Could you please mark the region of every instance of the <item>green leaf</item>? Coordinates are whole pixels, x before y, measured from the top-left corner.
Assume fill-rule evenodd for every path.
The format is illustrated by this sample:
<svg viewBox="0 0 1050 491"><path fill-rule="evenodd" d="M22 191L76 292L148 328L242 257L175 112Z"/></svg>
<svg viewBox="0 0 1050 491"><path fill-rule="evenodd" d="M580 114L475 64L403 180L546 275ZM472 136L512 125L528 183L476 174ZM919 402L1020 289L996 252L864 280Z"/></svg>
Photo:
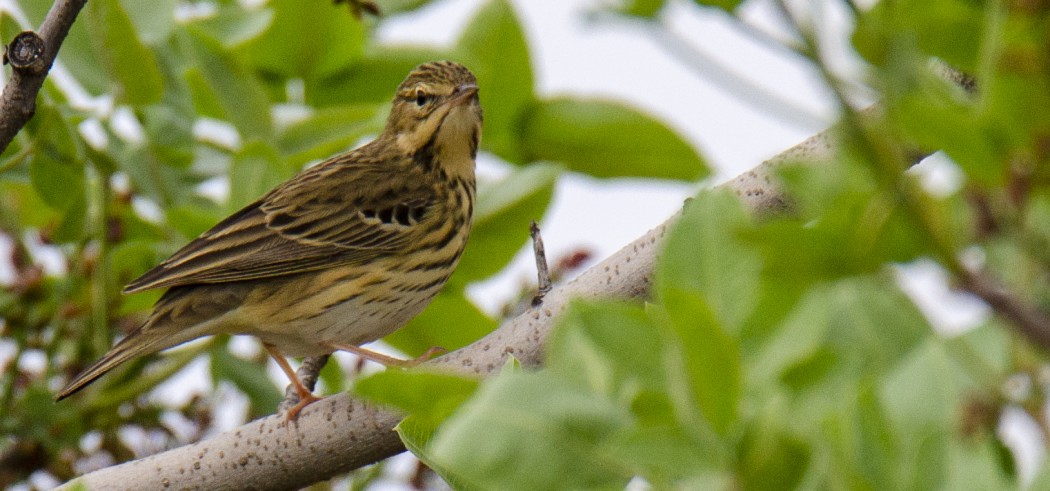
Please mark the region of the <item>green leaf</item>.
<svg viewBox="0 0 1050 491"><path fill-rule="evenodd" d="M222 215L224 210L211 201L195 200L194 201L170 208L166 210L169 225L183 236L180 245L185 243L187 239L191 239L196 237L213 226L224 217ZM174 248L166 254L170 254L175 252Z"/></svg>
<svg viewBox="0 0 1050 491"><path fill-rule="evenodd" d="M532 221L540 221L548 208L561 167L552 165L535 164L516 170L499 181L479 186L471 234L463 256L450 283L461 286L469 282L489 277L502 269L524 245L529 236L529 227Z"/></svg>
<svg viewBox="0 0 1050 491"><path fill-rule="evenodd" d="M305 119L281 130L276 144L285 160L302 164L314 159L322 159L347 150L369 133L376 133L381 130L385 114L376 105L353 105L332 107L318 110Z"/></svg>
<svg viewBox="0 0 1050 491"><path fill-rule="evenodd" d="M206 114L226 120L232 123L246 140L255 137L265 140L269 139L272 132L272 125L269 99L261 84L255 77L239 60L223 49L218 42L203 35L191 32L181 37L185 47L191 52L196 64L189 74L193 77L189 80L195 103Z"/></svg>
<svg viewBox="0 0 1050 491"><path fill-rule="evenodd" d="M981 53L982 13L978 10L980 3L957 0L929 0L922 2L878 2L871 9L859 16L853 38L854 47L868 61L878 66L891 67L900 60L900 56L908 56L918 48L926 55L940 58L956 68L972 73L977 64L977 55ZM989 3L986 8L1000 8Z"/></svg>
<svg viewBox="0 0 1050 491"><path fill-rule="evenodd" d="M437 428L432 421L413 416L408 416L397 425L395 429L408 450L442 477L442 479L456 490L466 491L481 490L467 484L464 479L460 477L456 469L444 466L434 461L429 452L429 447Z"/></svg>
<svg viewBox="0 0 1050 491"><path fill-rule="evenodd" d="M550 371L589 388L592 392L629 403L646 391L666 392L667 379L662 359L666 348L663 333L653 325L644 311L639 307L609 302L594 304L574 302L561 317L548 342L546 364Z"/></svg>
<svg viewBox="0 0 1050 491"><path fill-rule="evenodd" d="M887 276L853 278L830 285L816 286L807 291L795 308L760 345L751 347L745 354L749 383L762 387L779 380L795 391L827 391L829 386L854 385L862 377L883 377L897 368L899 363L931 335L931 330L923 316Z"/></svg>
<svg viewBox="0 0 1050 491"><path fill-rule="evenodd" d="M154 54L141 42L127 13L119 0L100 0L91 2L88 6L88 21L91 25L95 50L112 78L119 88L118 100L134 105L150 104L160 100L164 89L164 82Z"/></svg>
<svg viewBox="0 0 1050 491"><path fill-rule="evenodd" d="M354 393L371 401L393 407L436 425L447 418L474 394L480 384L477 380L456 375L415 370L386 370L357 381L354 385Z"/></svg>
<svg viewBox="0 0 1050 491"><path fill-rule="evenodd" d="M473 488L506 490L569 489L624 486L631 474L611 460L603 448L632 421L629 413L606 398L584 391L578 386L550 373L536 373L509 373L485 382L474 398L443 425L431 443L431 457L439 466L460 471L456 478Z"/></svg>
<svg viewBox="0 0 1050 491"><path fill-rule="evenodd" d="M265 369L256 363L238 358L228 352L227 343L218 343L215 348L211 350L211 372L214 381L228 380L247 395L251 403L251 417L258 417L274 413L283 398L283 392L276 387L273 381L269 378Z"/></svg>
<svg viewBox="0 0 1050 491"><path fill-rule="evenodd" d="M651 19L655 18L663 8L667 0L629 0L624 2L615 10L622 14L640 18Z"/></svg>
<svg viewBox="0 0 1050 491"><path fill-rule="evenodd" d="M482 145L506 160L515 163L528 162L520 153L520 141L528 136L521 133L519 124L525 109L534 103L534 82L527 42L521 25L510 2L506 0L491 0L468 22L469 28L465 29L454 50L455 57L470 69L477 77L482 105L485 112Z"/></svg>
<svg viewBox="0 0 1050 491"><path fill-rule="evenodd" d="M387 103L391 101L398 86L416 66L424 62L444 59L449 57L445 51L413 46L399 46L390 48L370 47L362 59L356 61L353 65L328 76L304 80L306 103L316 107ZM486 103L486 118L488 108Z"/></svg>
<svg viewBox="0 0 1050 491"><path fill-rule="evenodd" d="M564 163L569 169L599 177L648 177L689 180L697 180L710 172L695 148L666 126L641 112L617 102L561 98L537 103L521 118L520 153L526 161L543 160Z"/></svg>
<svg viewBox="0 0 1050 491"><path fill-rule="evenodd" d="M408 12L416 10L420 8L431 4L433 0L376 0L375 2L384 16L388 16L394 14Z"/></svg>
<svg viewBox="0 0 1050 491"><path fill-rule="evenodd" d="M809 443L789 433L781 427L760 423L751 427L749 432L745 435L738 449L740 456L737 466L741 489L760 490L799 489L798 484L805 475L813 455L813 450Z"/></svg>
<svg viewBox="0 0 1050 491"><path fill-rule="evenodd" d="M126 12L139 38L146 44L159 44L168 38L176 27L175 10L179 0L154 0L147 2L143 2L136 0L120 0L121 6Z"/></svg>
<svg viewBox="0 0 1050 491"><path fill-rule="evenodd" d="M428 307L404 327L385 337L384 341L410 356L420 356L432 348L439 347L453 351L476 341L497 327L497 322L487 316L465 297L464 293L453 288L447 288L438 294Z"/></svg>
<svg viewBox="0 0 1050 491"><path fill-rule="evenodd" d="M588 392L611 399L634 415L636 423L610 443L607 450L622 466L648 478L654 485L697 474L697 469L716 454L711 445L702 445L697 437L703 431L693 427L699 415L689 379L680 375L681 362L668 360L679 355L677 348L671 346L674 337L639 306L608 302L594 304L574 302L562 316L548 341L546 367L551 374L586 388Z"/></svg>
<svg viewBox="0 0 1050 491"><path fill-rule="evenodd" d="M231 214L254 201L279 184L294 175L295 169L283 164L276 150L268 143L258 140L252 140L243 146L234 157L229 172L229 179L231 183L227 209Z"/></svg>
<svg viewBox="0 0 1050 491"><path fill-rule="evenodd" d="M171 166L186 168L191 164L194 154L195 140L192 131L192 122L186 114L168 105L158 105L144 106L138 113L148 138L147 143L150 152L160 161Z"/></svg>
<svg viewBox="0 0 1050 491"><path fill-rule="evenodd" d="M657 267L656 282L659 290L674 289L701 294L721 324L734 332L750 314L758 302L761 259L751 248L744 245L736 235L751 225L737 197L723 191L704 192L689 201L666 242L665 251Z"/></svg>
<svg viewBox="0 0 1050 491"><path fill-rule="evenodd" d="M29 166L29 175L35 191L49 206L61 210L68 210L76 203L85 203L85 175L84 164L72 129L60 113L53 106L41 104L38 108L35 116L26 127L34 136L34 149Z"/></svg>
<svg viewBox="0 0 1050 491"><path fill-rule="evenodd" d="M685 365L692 390L692 395L711 427L721 435L726 436L737 421L742 389L742 374L741 357L737 341L720 325L710 308L697 293L671 287L661 290L661 296L679 340Z"/></svg>
<svg viewBox="0 0 1050 491"><path fill-rule="evenodd" d="M273 23L275 15L273 9L257 9L249 10L237 5L228 5L220 5L216 15L207 18L194 21L191 26L222 44L226 48L236 48L262 35Z"/></svg>
<svg viewBox="0 0 1050 491"><path fill-rule="evenodd" d="M730 14L733 14L735 10L744 0L694 0L694 3L701 6L718 8L725 11Z"/></svg>
<svg viewBox="0 0 1050 491"><path fill-rule="evenodd" d="M242 50L254 68L283 79L295 78L310 79L329 75L351 65L362 56L365 33L364 25L352 16L346 7L329 1L273 0L268 4L275 14L270 29L247 45Z"/></svg>
<svg viewBox="0 0 1050 491"><path fill-rule="evenodd" d="M955 440L951 446L947 471L948 478L943 488L961 491L978 491L996 489L1018 489L1018 484L1015 476L1008 475L1002 464L1002 444L993 436L987 436L976 441ZM1037 476L1036 480L1027 489L1035 490L1046 488L1036 485L1045 481L1045 476Z"/></svg>
<svg viewBox="0 0 1050 491"><path fill-rule="evenodd" d="M128 175L137 194L152 200L162 207L167 207L175 203L181 203L190 198L194 191L193 187L199 182L196 176L191 175L183 169L160 160L160 154L156 153L146 145L129 145L122 148L115 149L109 153L116 157L120 169Z"/></svg>
<svg viewBox="0 0 1050 491"><path fill-rule="evenodd" d="M895 371L889 374L879 392L896 434L908 436L899 440L902 450L914 457L903 462L897 469L902 483L913 489L941 489L948 476L945 471L952 432L956 431L958 411L963 402L955 367L936 341L931 340L903 360Z"/></svg>

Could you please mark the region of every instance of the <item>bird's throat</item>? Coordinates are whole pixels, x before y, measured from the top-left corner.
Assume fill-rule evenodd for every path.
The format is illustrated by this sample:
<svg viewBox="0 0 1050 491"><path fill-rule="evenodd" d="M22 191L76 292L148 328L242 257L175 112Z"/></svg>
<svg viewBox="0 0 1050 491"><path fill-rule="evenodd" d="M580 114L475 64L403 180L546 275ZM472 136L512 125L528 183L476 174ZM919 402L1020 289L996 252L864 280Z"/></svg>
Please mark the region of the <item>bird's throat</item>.
<svg viewBox="0 0 1050 491"><path fill-rule="evenodd" d="M481 133L480 126L465 110L452 110L434 136L433 147L433 156L436 162L451 176L461 178L469 178L473 180L476 155Z"/></svg>

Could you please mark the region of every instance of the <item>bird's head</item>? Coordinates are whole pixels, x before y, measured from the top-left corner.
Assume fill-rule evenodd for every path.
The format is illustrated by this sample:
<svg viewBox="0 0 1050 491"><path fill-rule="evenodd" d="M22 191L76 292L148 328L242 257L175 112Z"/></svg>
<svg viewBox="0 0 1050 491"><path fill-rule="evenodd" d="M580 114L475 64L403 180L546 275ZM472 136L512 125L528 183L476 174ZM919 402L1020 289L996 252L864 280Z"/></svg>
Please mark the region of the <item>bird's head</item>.
<svg viewBox="0 0 1050 491"><path fill-rule="evenodd" d="M482 124L482 110L479 103L477 80L465 66L450 61L427 62L415 68L400 85L395 96L385 133L394 139L398 148L406 154L413 154L430 146L435 155L451 160L469 159L471 167L480 141Z"/></svg>

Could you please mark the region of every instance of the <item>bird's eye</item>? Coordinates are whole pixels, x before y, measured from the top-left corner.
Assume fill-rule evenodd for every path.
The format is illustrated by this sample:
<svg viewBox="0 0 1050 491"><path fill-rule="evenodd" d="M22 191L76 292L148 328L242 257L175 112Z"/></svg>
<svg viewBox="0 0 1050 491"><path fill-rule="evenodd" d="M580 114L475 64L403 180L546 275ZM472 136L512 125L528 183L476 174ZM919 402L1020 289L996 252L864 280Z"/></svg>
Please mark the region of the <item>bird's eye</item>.
<svg viewBox="0 0 1050 491"><path fill-rule="evenodd" d="M420 89L416 93L416 102L419 107L424 106L428 102L429 98L428 94L424 91Z"/></svg>

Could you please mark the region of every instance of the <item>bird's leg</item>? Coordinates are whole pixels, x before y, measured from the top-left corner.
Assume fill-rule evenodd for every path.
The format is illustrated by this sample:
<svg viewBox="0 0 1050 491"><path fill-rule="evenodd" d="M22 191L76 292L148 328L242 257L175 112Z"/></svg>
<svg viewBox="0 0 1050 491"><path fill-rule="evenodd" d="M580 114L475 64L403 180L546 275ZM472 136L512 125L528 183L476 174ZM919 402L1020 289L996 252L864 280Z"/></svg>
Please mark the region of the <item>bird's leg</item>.
<svg viewBox="0 0 1050 491"><path fill-rule="evenodd" d="M287 360L276 347L268 343L264 343L265 348L276 362L289 379L299 398L299 402L286 411L286 421L292 421L298 418L300 411L308 405L321 399L313 394L302 382Z"/></svg>
<svg viewBox="0 0 1050 491"><path fill-rule="evenodd" d="M328 361L330 355L326 354L312 357L306 357L296 370L296 374L306 389L312 392L315 388L320 372ZM278 408L278 412L283 412L291 408L300 402L300 398L299 393L294 384L289 384L286 388L284 394L284 399L280 404Z"/></svg>
<svg viewBox="0 0 1050 491"><path fill-rule="evenodd" d="M429 360L447 351L443 348L437 347L432 347L419 357L413 359L405 360L383 354L354 345L331 344L327 345L334 350L340 350L349 352L361 357L388 367L410 368Z"/></svg>

